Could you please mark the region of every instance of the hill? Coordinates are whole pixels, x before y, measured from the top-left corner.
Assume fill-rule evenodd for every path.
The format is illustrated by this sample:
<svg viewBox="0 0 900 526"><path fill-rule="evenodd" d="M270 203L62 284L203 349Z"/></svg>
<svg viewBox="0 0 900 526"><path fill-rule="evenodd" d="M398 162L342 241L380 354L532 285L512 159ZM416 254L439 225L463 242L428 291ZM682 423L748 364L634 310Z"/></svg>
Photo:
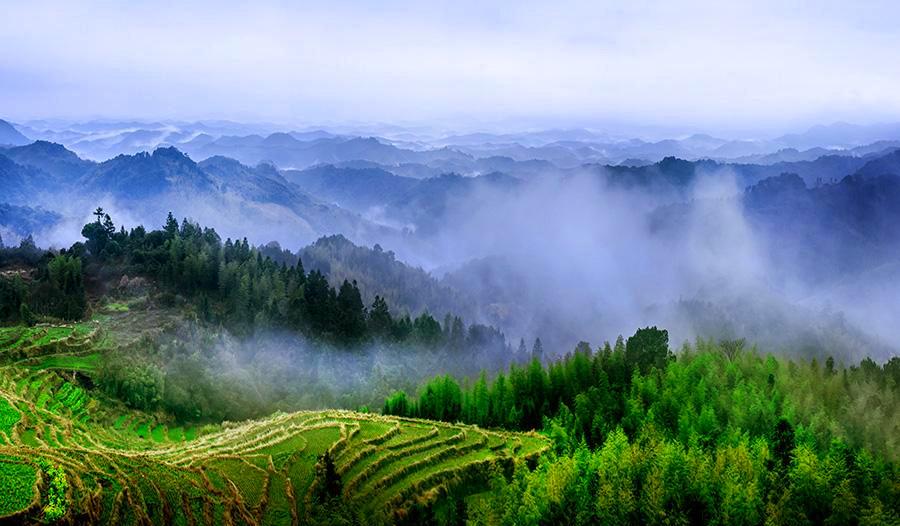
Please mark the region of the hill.
<svg viewBox="0 0 900 526"><path fill-rule="evenodd" d="M398 176L381 168L338 168L332 165L323 165L301 171L289 170L284 172L284 177L304 190L327 200L332 201L343 207L362 212L372 207L384 206L416 185L418 181L413 178Z"/></svg>
<svg viewBox="0 0 900 526"><path fill-rule="evenodd" d="M186 193L193 194L209 192L214 186L209 176L198 167L196 163L174 148L159 148L151 154L145 152L131 156L121 155L100 164L83 178L81 183L84 187L97 193L109 192L116 196L135 200L170 193Z"/></svg>
<svg viewBox="0 0 900 526"><path fill-rule="evenodd" d="M38 231L42 230L55 223L60 219L58 214L38 208L11 205L4 203L0 203L0 247L2 247L2 233L12 234L16 237L23 238ZM13 243L13 235L6 238L7 245Z"/></svg>
<svg viewBox="0 0 900 526"><path fill-rule="evenodd" d="M81 159L77 155L60 144L44 141L36 141L30 144L2 150L1 154L22 165L39 169L52 176L55 180L49 182L66 185L73 183L93 167L94 163Z"/></svg>
<svg viewBox="0 0 900 526"><path fill-rule="evenodd" d="M254 164L265 161L272 162L283 168L302 169L321 164L331 164L346 161L362 160L387 165L415 162L427 163L432 161L446 159L469 159L466 154L447 148L424 150L413 150L401 148L375 137L355 137L329 136L307 140L300 140L288 133L274 133L264 137L258 135L240 136L224 136L211 141L206 138L178 144L179 148L199 158L222 155L233 157L244 163Z"/></svg>
<svg viewBox="0 0 900 526"><path fill-rule="evenodd" d="M0 120L0 145L8 145L17 146L27 144L31 141L8 122L4 120Z"/></svg>
<svg viewBox="0 0 900 526"><path fill-rule="evenodd" d="M414 316L427 311L438 317L451 312L472 320L476 319L475 305L454 288L442 284L424 270L410 266L397 259L392 251L385 251L378 244L371 248L356 245L341 235L322 237L314 243L300 250L299 255L305 267L311 270L318 270L329 276L329 282L336 287L345 280L356 281L362 287L364 304L371 305L377 294L389 302L396 310L395 314L410 313Z"/></svg>
<svg viewBox="0 0 900 526"><path fill-rule="evenodd" d="M44 172L31 166L24 166L15 162L0 151L0 185L3 189L3 200L8 203L14 204L29 205L33 204L37 194L45 192L47 189L44 183L49 176Z"/></svg>
<svg viewBox="0 0 900 526"><path fill-rule="evenodd" d="M166 421L158 415L129 410L88 388L97 368L98 354L109 343L99 324L0 328L0 421L0 515L8 521L33 522L43 519L115 524L281 524L308 520L329 492L348 499L375 517L396 518L454 488L477 488L492 469L509 469L516 459L533 459L547 448L545 439L529 434L487 431L478 427L342 411L279 413L263 419L198 428Z"/></svg>

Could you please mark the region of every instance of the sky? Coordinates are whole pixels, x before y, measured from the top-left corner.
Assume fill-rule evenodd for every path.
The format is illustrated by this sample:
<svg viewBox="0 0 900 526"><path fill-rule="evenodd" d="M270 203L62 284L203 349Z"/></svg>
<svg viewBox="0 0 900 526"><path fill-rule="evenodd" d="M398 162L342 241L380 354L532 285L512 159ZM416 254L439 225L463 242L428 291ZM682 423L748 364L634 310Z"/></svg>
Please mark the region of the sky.
<svg viewBox="0 0 900 526"><path fill-rule="evenodd" d="M409 1L237 2L221 1L184 2L4 1L0 24L0 119L58 118L230 119L304 125L349 122L435 123L458 129L584 126L621 123L693 128L711 131L747 130L781 132L839 120L862 124L900 120L900 3L889 1L832 2L756 1L749 2L601 1Z"/></svg>

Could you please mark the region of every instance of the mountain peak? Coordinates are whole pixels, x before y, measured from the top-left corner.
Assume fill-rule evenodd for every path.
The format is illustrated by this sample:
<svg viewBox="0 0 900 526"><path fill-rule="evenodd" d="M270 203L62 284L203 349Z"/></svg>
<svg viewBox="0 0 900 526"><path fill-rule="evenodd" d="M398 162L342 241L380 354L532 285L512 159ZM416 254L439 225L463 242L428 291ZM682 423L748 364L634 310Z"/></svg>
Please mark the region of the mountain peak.
<svg viewBox="0 0 900 526"><path fill-rule="evenodd" d="M166 147L160 147L155 149L152 155L153 158L160 159L183 160L191 161L189 157L173 146Z"/></svg>
<svg viewBox="0 0 900 526"><path fill-rule="evenodd" d="M279 132L271 134L263 140L263 145L267 147L291 147L296 145L300 142L291 135L287 133Z"/></svg>
<svg viewBox="0 0 900 526"><path fill-rule="evenodd" d="M11 124L4 120L0 120L0 145L6 145L19 146L29 144L31 141L20 132Z"/></svg>

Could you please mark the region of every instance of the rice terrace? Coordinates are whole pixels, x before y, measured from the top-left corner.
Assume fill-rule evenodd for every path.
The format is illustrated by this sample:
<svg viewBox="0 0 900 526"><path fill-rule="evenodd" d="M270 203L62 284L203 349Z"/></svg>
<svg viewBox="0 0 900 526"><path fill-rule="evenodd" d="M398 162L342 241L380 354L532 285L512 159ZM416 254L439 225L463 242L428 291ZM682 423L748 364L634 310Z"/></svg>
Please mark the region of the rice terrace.
<svg viewBox="0 0 900 526"><path fill-rule="evenodd" d="M96 364L96 349L104 345L101 322L74 325L0 328L0 347L5 364L0 371L0 513L6 522L52 520L68 515L71 520L115 524L296 524L316 492L330 491L324 485L336 482L343 496L362 502L371 514L403 514L410 504L436 498L460 483L478 484L497 470L509 469L516 459L535 460L548 446L546 439L533 434L488 431L472 426L343 411L304 411L236 424L209 425L199 428L170 427L156 422L153 416L130 410L110 410L79 386L78 377L91 374Z"/></svg>

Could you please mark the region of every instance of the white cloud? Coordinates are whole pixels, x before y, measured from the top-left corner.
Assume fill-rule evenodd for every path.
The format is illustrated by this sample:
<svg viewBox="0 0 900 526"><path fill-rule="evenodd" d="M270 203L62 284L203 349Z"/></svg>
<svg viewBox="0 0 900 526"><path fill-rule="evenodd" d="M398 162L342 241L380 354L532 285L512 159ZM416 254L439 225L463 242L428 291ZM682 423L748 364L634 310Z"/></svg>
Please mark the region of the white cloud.
<svg viewBox="0 0 900 526"><path fill-rule="evenodd" d="M251 5L228 3L84 2L19 2L4 6L5 15L0 24L0 44L6 52L0 68L0 93L5 115L14 118L91 115L196 118L264 119L301 124L328 120L389 121L448 119L464 126L469 118L482 121L519 119L558 124L609 120L664 124L673 122L716 128L766 128L840 119L860 122L900 118L900 68L890 67L900 46L900 30L885 21L896 20L900 10L892 3L718 2L635 2L627 4L596 2L330 2L324 3L258 2Z"/></svg>

